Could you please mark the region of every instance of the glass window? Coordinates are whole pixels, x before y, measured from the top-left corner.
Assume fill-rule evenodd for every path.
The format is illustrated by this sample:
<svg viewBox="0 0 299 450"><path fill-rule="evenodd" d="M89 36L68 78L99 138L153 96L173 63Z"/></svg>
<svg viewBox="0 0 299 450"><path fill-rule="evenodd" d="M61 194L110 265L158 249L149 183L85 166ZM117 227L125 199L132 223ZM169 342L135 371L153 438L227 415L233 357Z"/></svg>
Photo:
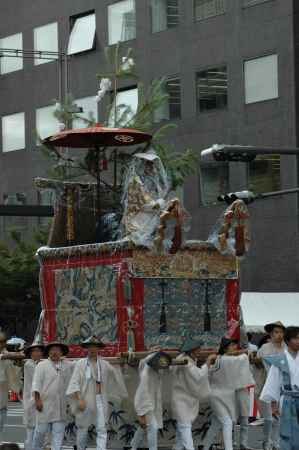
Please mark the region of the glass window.
<svg viewBox="0 0 299 450"><path fill-rule="evenodd" d="M135 4L135 0L123 0L108 6L108 18L109 40L109 45L115 44L120 41L125 41L135 39L136 35L136 19Z"/></svg>
<svg viewBox="0 0 299 450"><path fill-rule="evenodd" d="M255 160L248 164L248 179L249 189L255 193L262 193L275 191L280 189L280 155L258 155Z"/></svg>
<svg viewBox="0 0 299 450"><path fill-rule="evenodd" d="M264 3L270 0L243 0L243 5L244 7L257 5L258 4Z"/></svg>
<svg viewBox="0 0 299 450"><path fill-rule="evenodd" d="M152 30L153 33L162 31L171 28L176 27L179 23L179 13L178 0L151 0L151 8Z"/></svg>
<svg viewBox="0 0 299 450"><path fill-rule="evenodd" d="M70 55L90 50L94 47L95 40L96 26L96 18L95 13L80 17L74 19L73 26L70 34L68 46L68 55Z"/></svg>
<svg viewBox="0 0 299 450"><path fill-rule="evenodd" d="M34 51L53 52L58 52L58 27L57 23L52 23L34 29ZM46 63L58 58L58 56L50 53L49 55L44 55L40 58L35 58L35 65ZM49 56L49 59L46 57Z"/></svg>
<svg viewBox="0 0 299 450"><path fill-rule="evenodd" d="M202 71L197 74L197 99L198 107L199 111L204 111L224 108L227 107L227 91L228 87L227 70L226 66L221 66L223 67L214 68Z"/></svg>
<svg viewBox="0 0 299 450"><path fill-rule="evenodd" d="M14 194L3 194L3 201L4 205L26 205L27 201L27 198L26 193L18 193Z"/></svg>
<svg viewBox="0 0 299 450"><path fill-rule="evenodd" d="M181 89L180 78L174 77L175 78L170 78L166 81L165 86L166 92L168 95L168 101L165 101L158 110L155 111L155 122L160 122L158 121L164 120L181 119Z"/></svg>
<svg viewBox="0 0 299 450"><path fill-rule="evenodd" d="M59 123L58 119L54 117L55 105L51 106L48 106L40 108L36 110L36 127L37 133L39 138L44 139L49 136L59 131Z"/></svg>
<svg viewBox="0 0 299 450"><path fill-rule="evenodd" d="M245 62L244 66L245 78L245 102L246 104L278 98L278 58L276 54L271 55L250 60Z"/></svg>
<svg viewBox="0 0 299 450"><path fill-rule="evenodd" d="M13 52L0 52L4 55L10 55L6 57L1 55L0 59L0 74L4 74L16 71L23 69L23 59L21 54L19 57L13 57ZM0 49L6 49L23 50L22 33L19 33L14 35L4 38L0 40Z"/></svg>
<svg viewBox="0 0 299 450"><path fill-rule="evenodd" d="M216 204L219 202L217 200L218 196L229 192L229 163L210 163L212 164L201 165L200 170L200 178L201 196L201 200L203 205L209 205Z"/></svg>
<svg viewBox="0 0 299 450"><path fill-rule="evenodd" d="M87 97L75 100L75 104L80 108L82 108L82 113L76 114L78 118L73 120L73 128L84 128L90 126L88 125L90 124L83 119L88 119L88 120L93 122L93 123L97 122L98 118L98 110L96 98L95 96L89 96L91 97Z"/></svg>
<svg viewBox="0 0 299 450"><path fill-rule="evenodd" d="M195 20L202 20L225 13L226 11L226 0L194 0L194 14Z"/></svg>
<svg viewBox="0 0 299 450"><path fill-rule="evenodd" d="M2 117L2 151L7 152L26 148L25 147L25 113L18 113L16 114L8 115Z"/></svg>
<svg viewBox="0 0 299 450"><path fill-rule="evenodd" d="M109 119L109 126L117 126L119 127L127 125L137 112L138 106L138 88L130 88L132 89L123 90L118 92L116 98L116 121L115 118L115 113L114 102Z"/></svg>

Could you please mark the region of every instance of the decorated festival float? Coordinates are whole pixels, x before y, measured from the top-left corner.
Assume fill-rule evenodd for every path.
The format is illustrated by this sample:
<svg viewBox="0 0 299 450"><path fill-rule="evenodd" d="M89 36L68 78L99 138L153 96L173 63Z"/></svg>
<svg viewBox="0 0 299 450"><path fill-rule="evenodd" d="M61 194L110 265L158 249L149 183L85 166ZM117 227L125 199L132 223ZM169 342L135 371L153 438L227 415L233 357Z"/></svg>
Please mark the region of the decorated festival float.
<svg viewBox="0 0 299 450"><path fill-rule="evenodd" d="M138 360L147 355L150 348L158 345L173 358L188 337L203 341L203 357L218 346L222 335L239 336L239 258L244 256L249 246L247 207L238 199L226 210L213 229L208 241L187 240L191 217L175 194L169 173L152 146L152 135L132 128L110 128L97 124L88 128L64 130L44 140L44 144L60 157L66 147L69 152L85 152L84 162L95 181L70 181L36 178L37 188L55 191L55 213L47 245L36 252L40 263L40 282L42 313L36 339L46 343L57 340L70 345L70 357L79 358L85 354L79 343L93 335L99 336L106 344L101 354L114 364L118 364L127 384L129 399L122 405L110 404L111 410L109 425L110 446L128 446L137 426L136 415L133 410L133 400L138 381ZM161 443L168 443L174 436L175 425L168 406L169 384L165 373L165 407L164 428L161 433ZM194 428L194 435L199 443L206 430L209 410L205 408ZM69 438L74 431L74 425L69 425Z"/></svg>

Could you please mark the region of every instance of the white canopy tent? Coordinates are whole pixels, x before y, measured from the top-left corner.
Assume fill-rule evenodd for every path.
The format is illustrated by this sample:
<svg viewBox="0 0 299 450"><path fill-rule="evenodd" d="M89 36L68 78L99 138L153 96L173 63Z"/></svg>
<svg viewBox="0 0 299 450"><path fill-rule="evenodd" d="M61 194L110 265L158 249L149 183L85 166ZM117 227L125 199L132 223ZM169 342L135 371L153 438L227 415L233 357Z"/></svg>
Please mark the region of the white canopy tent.
<svg viewBox="0 0 299 450"><path fill-rule="evenodd" d="M294 325L299 326L299 292L273 292L269 293L261 292L243 292L241 295L241 304L245 326L248 331L257 332L263 331L264 325L271 322L280 321L286 326Z"/></svg>

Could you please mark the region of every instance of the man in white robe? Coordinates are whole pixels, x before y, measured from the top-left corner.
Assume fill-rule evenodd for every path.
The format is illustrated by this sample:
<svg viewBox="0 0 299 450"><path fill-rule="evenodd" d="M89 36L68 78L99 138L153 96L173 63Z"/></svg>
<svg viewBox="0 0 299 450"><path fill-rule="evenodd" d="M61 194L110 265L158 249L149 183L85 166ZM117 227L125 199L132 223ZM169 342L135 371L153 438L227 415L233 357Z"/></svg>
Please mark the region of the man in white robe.
<svg viewBox="0 0 299 450"><path fill-rule="evenodd" d="M0 332L0 438L3 431L6 422L7 416L8 394L10 389L16 392L19 392L21 387L21 372L20 367L16 366L13 361L14 360L25 358L23 352L9 352L6 350L7 338L5 332Z"/></svg>
<svg viewBox="0 0 299 450"><path fill-rule="evenodd" d="M75 416L77 431L77 450L83 450L87 447L88 429L91 425L95 425L97 434L96 443L97 450L106 450L107 436L107 431L106 424L108 420L108 400L119 402L128 396L120 368L114 367L100 357L99 350L106 345L96 337L93 336L80 344L83 348L87 349L88 353L87 357L79 360L76 365L67 390L67 395L72 397L72 411Z"/></svg>
<svg viewBox="0 0 299 450"><path fill-rule="evenodd" d="M32 345L26 348L25 353L26 357L31 359L25 362L24 369L24 382L22 395L24 412L23 417L23 422L26 428L26 433L25 450L32 450L33 440L36 422L36 411L34 399L32 393L32 385L34 373L38 363L40 362L43 357L44 353L44 345L37 343L33 343Z"/></svg>
<svg viewBox="0 0 299 450"><path fill-rule="evenodd" d="M138 419L139 427L136 432L131 443L132 450L136 450L141 447L146 434L148 445L149 450L157 450L158 442L157 434L159 429L163 429L163 416L162 393L162 379L164 371L169 367L171 361L169 356L163 352L157 352L148 356L139 362L139 369L140 381L135 395L134 404Z"/></svg>
<svg viewBox="0 0 299 450"><path fill-rule="evenodd" d="M248 356L245 353L238 356L229 356L230 348L234 349L234 341L227 338L223 338L220 345L219 354L215 363L209 370L210 390L210 402L213 414L210 427L207 434L204 439L201 447L205 450L209 450L214 441L216 434L222 429L225 450L233 450L232 433L233 435L233 425L236 421L238 417L237 403L236 398L237 392L254 383L250 368Z"/></svg>
<svg viewBox="0 0 299 450"><path fill-rule="evenodd" d="M209 356L206 363L201 368L197 367L197 359L199 358L201 349L201 342L191 339L187 339L181 349L181 353L176 359L177 361L184 360L188 361L187 366L175 366L171 368L172 381L171 398L171 403L172 417L177 421L176 428L176 441L174 447L175 450L194 450L194 445L192 435L192 425L199 413L200 402L208 402L210 390L208 374L208 370L211 365L216 359L216 355Z"/></svg>
<svg viewBox="0 0 299 450"><path fill-rule="evenodd" d="M32 386L32 391L34 396L36 411L36 427L33 440L33 450L41 450L47 433L51 433L52 443L51 450L61 450L67 421L67 403L66 392L71 376L73 369L73 363L62 358L68 353L68 346L58 342L52 342L45 347L45 354L49 358L39 363L35 370Z"/></svg>
<svg viewBox="0 0 299 450"><path fill-rule="evenodd" d="M254 373L257 381L262 378L260 372L263 370L258 366L262 363L264 365L265 377L270 368L270 364L266 363L264 358L276 354L283 353L286 348L284 340L284 334L285 328L283 324L279 322L268 323L264 328L266 333L270 334L270 342L264 344L258 351L255 359L251 359L255 365ZM258 404L258 408L261 415L264 420L263 433L263 446L264 450L271 450L273 445L274 450L279 448L279 418L275 419L272 416L272 412L270 404L264 402L259 398L263 387L263 383L257 383L256 392L256 396Z"/></svg>
<svg viewBox="0 0 299 450"><path fill-rule="evenodd" d="M261 400L270 405L273 416L276 418L280 417L280 450L299 450L299 327L288 327L285 331L285 339L287 347L283 354L279 354L265 357L265 362L271 365L266 382L261 395Z"/></svg>

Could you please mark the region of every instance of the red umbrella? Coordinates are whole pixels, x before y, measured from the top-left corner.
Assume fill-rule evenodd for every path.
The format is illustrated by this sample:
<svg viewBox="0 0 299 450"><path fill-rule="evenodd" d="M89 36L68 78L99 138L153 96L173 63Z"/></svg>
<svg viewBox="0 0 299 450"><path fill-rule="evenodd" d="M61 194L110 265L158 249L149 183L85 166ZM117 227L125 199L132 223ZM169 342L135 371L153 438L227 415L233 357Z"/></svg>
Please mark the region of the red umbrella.
<svg viewBox="0 0 299 450"><path fill-rule="evenodd" d="M89 128L71 129L65 130L51 136L50 136L43 140L43 144L54 147L89 148L130 146L148 142L152 139L152 135L134 129L122 128L114 128L102 127L99 123L94 126Z"/></svg>

